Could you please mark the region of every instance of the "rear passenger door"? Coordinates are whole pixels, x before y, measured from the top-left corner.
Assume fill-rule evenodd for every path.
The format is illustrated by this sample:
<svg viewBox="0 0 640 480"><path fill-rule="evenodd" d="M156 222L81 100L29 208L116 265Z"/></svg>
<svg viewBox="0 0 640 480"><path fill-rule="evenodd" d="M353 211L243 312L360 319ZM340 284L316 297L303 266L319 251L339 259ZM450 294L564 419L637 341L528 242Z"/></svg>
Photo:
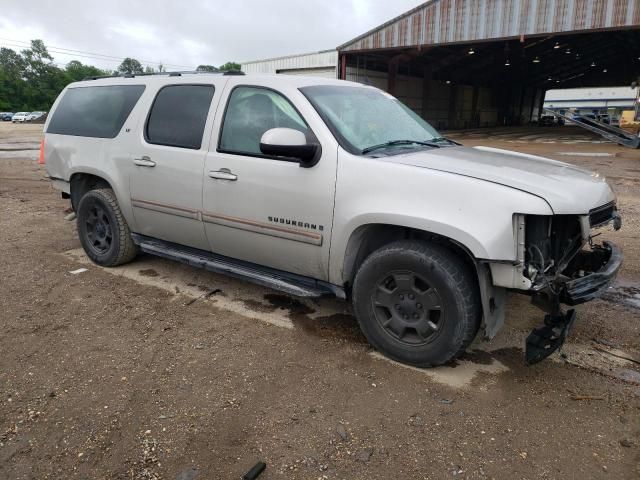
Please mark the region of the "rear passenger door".
<svg viewBox="0 0 640 480"><path fill-rule="evenodd" d="M138 138L134 154L131 159L132 165L130 184L131 202L137 226L137 233L201 249L209 249L201 219L203 170L206 148L202 147L208 145L211 128L217 102L217 91L222 90L215 80L210 83L179 83L163 86L157 90Z"/></svg>

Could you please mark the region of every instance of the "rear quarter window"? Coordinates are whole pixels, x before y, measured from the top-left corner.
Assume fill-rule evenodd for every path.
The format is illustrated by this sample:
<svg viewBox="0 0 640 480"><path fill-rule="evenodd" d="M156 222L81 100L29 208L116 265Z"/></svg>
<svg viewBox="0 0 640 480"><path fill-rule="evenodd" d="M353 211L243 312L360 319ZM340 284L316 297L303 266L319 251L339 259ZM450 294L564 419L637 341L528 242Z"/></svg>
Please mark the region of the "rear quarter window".
<svg viewBox="0 0 640 480"><path fill-rule="evenodd" d="M115 138L145 89L144 85L116 85L112 86L79 87L67 89L55 110L47 128L47 133L100 138Z"/></svg>

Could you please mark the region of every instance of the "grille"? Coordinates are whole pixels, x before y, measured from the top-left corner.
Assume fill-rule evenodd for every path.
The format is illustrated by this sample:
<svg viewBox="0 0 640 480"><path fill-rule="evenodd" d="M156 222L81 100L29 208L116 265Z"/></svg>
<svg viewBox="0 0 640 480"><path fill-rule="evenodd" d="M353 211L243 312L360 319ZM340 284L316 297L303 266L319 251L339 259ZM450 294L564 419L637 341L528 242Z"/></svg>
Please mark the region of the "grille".
<svg viewBox="0 0 640 480"><path fill-rule="evenodd" d="M615 202L611 202L596 208L590 210L589 215L590 226L593 228L607 223L613 219L615 211Z"/></svg>

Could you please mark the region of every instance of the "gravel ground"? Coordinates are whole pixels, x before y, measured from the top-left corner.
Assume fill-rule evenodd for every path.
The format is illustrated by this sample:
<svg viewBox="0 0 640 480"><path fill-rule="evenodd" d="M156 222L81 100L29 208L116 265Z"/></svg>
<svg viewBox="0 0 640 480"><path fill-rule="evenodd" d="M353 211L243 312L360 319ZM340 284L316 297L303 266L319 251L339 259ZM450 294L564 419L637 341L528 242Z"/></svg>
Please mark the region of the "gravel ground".
<svg viewBox="0 0 640 480"><path fill-rule="evenodd" d="M260 459L268 464L261 479L601 479L640 479L640 162L640 153L602 142L573 128L498 129L451 134L468 145L487 145L544 155L591 168L607 176L617 192L625 224L621 231L602 234L623 246L626 260L618 283L603 299L578 308L578 322L564 353L531 368L523 365L522 345L526 335L543 317L520 296L511 297L506 328L490 343L477 341L464 359L454 365L428 371L409 368L381 359L367 346L346 306L335 301L301 302L267 290L155 258L143 257L122 268L107 270L89 264L79 249L74 223L62 220L69 205L53 190L36 161L41 126L0 124L0 353L0 479L237 479Z"/></svg>

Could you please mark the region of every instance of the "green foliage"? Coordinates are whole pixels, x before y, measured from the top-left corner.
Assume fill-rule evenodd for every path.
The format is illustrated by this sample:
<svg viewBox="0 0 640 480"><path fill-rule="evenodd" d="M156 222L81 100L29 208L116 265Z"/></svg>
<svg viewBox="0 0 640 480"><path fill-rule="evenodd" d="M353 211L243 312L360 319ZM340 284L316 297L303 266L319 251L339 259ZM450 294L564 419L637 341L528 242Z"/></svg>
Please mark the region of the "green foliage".
<svg viewBox="0 0 640 480"><path fill-rule="evenodd" d="M0 111L48 111L57 96L66 85L72 82L81 80L87 77L107 75L109 73L93 66L85 65L78 61L70 61L64 69L57 67L42 40L31 40L31 48L23 50L19 53L7 48L0 48Z"/></svg>
<svg viewBox="0 0 640 480"><path fill-rule="evenodd" d="M196 71L201 72L217 72L218 70L217 68L212 65L199 65L196 70Z"/></svg>
<svg viewBox="0 0 640 480"><path fill-rule="evenodd" d="M63 69L53 64L53 59L42 40L32 40L30 48L17 52L8 48L0 48L0 111L49 111L58 94L69 83L82 80L88 77L106 76L112 73L118 75L163 72L167 69L161 64L155 69L150 66L143 67L139 61L133 58L125 58L115 72L105 71L90 65L86 65L76 60L70 61ZM212 72L234 70L240 70L240 64L233 62L228 62L218 68L212 65L199 65L196 71Z"/></svg>
<svg viewBox="0 0 640 480"><path fill-rule="evenodd" d="M241 68L241 65L237 63L233 62L227 62L219 67L219 70L224 71L234 70L238 70L238 72Z"/></svg>
<svg viewBox="0 0 640 480"><path fill-rule="evenodd" d="M123 61L118 68L118 72L122 74L137 74L144 73L143 67L139 61L135 59L127 57Z"/></svg>

